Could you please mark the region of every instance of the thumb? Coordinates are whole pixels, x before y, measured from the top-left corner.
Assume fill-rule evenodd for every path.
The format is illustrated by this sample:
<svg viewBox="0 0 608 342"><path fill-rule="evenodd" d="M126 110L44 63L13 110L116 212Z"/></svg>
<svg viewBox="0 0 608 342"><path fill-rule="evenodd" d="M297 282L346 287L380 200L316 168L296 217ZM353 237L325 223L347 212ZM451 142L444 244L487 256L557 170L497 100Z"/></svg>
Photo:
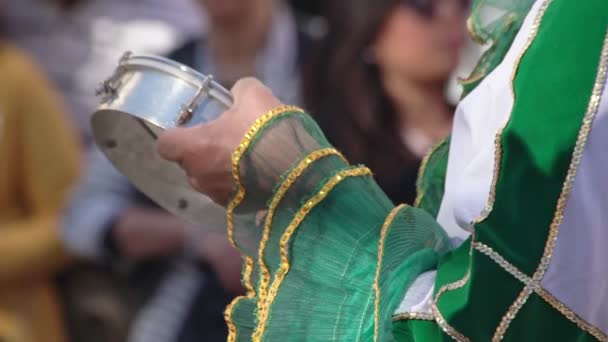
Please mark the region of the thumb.
<svg viewBox="0 0 608 342"><path fill-rule="evenodd" d="M159 135L157 143L157 151L161 157L167 160L180 163L189 147L195 140L195 133L193 128L174 128L165 131Z"/></svg>

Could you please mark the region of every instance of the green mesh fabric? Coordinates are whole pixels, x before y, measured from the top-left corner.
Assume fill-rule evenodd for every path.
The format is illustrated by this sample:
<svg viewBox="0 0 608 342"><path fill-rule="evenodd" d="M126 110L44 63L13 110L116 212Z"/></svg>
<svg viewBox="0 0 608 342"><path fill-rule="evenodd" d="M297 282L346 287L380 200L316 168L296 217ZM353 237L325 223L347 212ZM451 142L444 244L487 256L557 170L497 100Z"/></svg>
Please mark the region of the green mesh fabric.
<svg viewBox="0 0 608 342"><path fill-rule="evenodd" d="M286 189L281 186L316 151L327 150L330 146L313 120L305 114L293 112L284 114L268 123L253 140L240 162L240 179L246 191L245 198L235 211L235 240L244 252L256 261L252 282L256 290L255 296L239 300L230 313L231 321L237 328L236 341L248 341L258 339L268 341L349 341L393 341L391 317L407 288L419 274L435 267L440 256L446 252L448 244L445 234L430 215L420 209L405 207L397 211L391 202L362 167L349 165L340 155L332 154L312 159ZM298 213L308 203L317 200L304 217ZM390 212L395 214L391 225L384 225ZM286 273L282 253L287 253L289 267ZM268 235L264 236L264 228L271 210ZM262 263L258 262L260 245L264 247ZM287 241L285 232L289 229L293 232ZM266 280L261 270L264 266L268 271ZM282 199L277 203L272 199L280 195ZM383 260L378 273L379 257ZM384 248L379 254L382 239Z"/></svg>
<svg viewBox="0 0 608 342"><path fill-rule="evenodd" d="M474 40L481 44L490 45L469 77L461 82L464 88L463 97L468 94L497 66L501 63L535 0L475 0L471 16L469 18L468 24L470 33Z"/></svg>
<svg viewBox="0 0 608 342"><path fill-rule="evenodd" d="M424 159L420 169L420 173L417 182L417 196L415 206L426 211L434 217L437 217L443 197L445 185L445 178L447 170L450 142L450 137L448 137L434 148Z"/></svg>

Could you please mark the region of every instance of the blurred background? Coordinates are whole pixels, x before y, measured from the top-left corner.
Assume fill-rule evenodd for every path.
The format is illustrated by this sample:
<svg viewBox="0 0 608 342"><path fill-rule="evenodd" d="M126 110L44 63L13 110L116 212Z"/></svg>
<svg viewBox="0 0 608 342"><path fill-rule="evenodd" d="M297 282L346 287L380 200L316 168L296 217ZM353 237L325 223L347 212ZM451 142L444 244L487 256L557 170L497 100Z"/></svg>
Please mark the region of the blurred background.
<svg viewBox="0 0 608 342"><path fill-rule="evenodd" d="M283 102L304 107L316 118L331 141L354 163L364 163L373 169L379 184L395 203L411 203L415 197L415 183L420 162L431 147L450 133L453 113L461 92L457 79L468 76L482 50L467 39L466 22L471 3L467 0L17 0L0 0L0 74L5 78L0 86L0 307L0 342L156 342L225 341L227 334L222 311L232 298L242 293L240 282L241 259L222 235L202 232L161 209L140 193L101 155L92 142L89 120L98 102L94 91L113 71L121 54L127 50L169 57L214 77L227 88L244 75L259 77Z"/></svg>

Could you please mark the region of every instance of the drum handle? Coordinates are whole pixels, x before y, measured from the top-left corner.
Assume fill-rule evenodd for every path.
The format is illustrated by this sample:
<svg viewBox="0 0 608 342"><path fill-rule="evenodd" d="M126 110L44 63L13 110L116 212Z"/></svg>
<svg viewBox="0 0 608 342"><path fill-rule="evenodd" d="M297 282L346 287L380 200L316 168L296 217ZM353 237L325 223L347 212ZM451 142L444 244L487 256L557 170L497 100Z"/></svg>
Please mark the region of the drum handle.
<svg viewBox="0 0 608 342"><path fill-rule="evenodd" d="M202 83L197 90L193 98L188 105L185 105L179 115L176 121L176 126L182 126L186 124L191 120L203 97L208 96L218 101L224 105L226 109L230 108L233 103L233 99L231 93L223 88L222 86L213 81L213 76L206 76Z"/></svg>

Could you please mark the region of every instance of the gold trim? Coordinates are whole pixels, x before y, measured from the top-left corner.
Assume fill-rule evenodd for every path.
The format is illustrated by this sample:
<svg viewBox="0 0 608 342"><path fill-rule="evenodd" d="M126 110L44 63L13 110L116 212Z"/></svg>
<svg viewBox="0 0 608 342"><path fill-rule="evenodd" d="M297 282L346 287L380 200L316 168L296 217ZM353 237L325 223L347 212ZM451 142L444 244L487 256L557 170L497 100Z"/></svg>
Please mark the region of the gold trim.
<svg viewBox="0 0 608 342"><path fill-rule="evenodd" d="M432 313L437 323L444 332L458 342L469 342L470 340L465 336L459 332L447 322L441 313L438 307L438 302L440 298L444 293L462 288L467 283L470 278L471 272L470 265L462 279L455 282L446 284L440 288L436 294L431 306ZM475 236L473 233L471 244L469 251L469 257L472 257Z"/></svg>
<svg viewBox="0 0 608 342"><path fill-rule="evenodd" d="M231 243L236 247L238 247L234 239L234 229L233 214L234 210L243 200L245 196L245 189L241 182L239 165L241 158L250 145L252 141L259 131L271 120L290 111L304 112L299 108L294 106L281 106L268 112L257 119L256 120L245 135L241 142L232 154L232 172L237 188L237 193L233 199L229 204L227 208L228 228L228 237Z"/></svg>
<svg viewBox="0 0 608 342"><path fill-rule="evenodd" d="M436 320L432 313L426 313L410 312L406 312L404 313L400 313L392 317L393 322L405 320L420 320L432 321Z"/></svg>
<svg viewBox="0 0 608 342"><path fill-rule="evenodd" d="M502 317L501 321L494 334L492 338L492 342L497 342L502 341L506 333L512 322L523 306L526 303L533 291L530 287L526 286L523 291L519 293L518 297L516 299L511 305L509 309L507 314Z"/></svg>
<svg viewBox="0 0 608 342"><path fill-rule="evenodd" d="M438 302L440 298L443 294L447 292L456 290L466 285L470 278L470 269L468 269L464 277L458 281L449 284L443 285L437 293L431 307L433 315L435 318L435 320L442 330L448 335L455 340L459 342L470 342L470 339L469 339L450 325L445 319L441 313L438 307Z"/></svg>
<svg viewBox="0 0 608 342"><path fill-rule="evenodd" d="M232 342L236 340L236 326L232 320L232 310L241 299L251 299L255 297L255 290L251 282L251 278L254 263L253 258L247 255L238 247L234 238L234 225L233 216L235 208L244 200L246 191L241 181L239 167L241 158L250 145L252 140L261 129L272 119L291 111L303 112L300 108L293 106L281 106L264 114L256 120L245 135L241 142L233 152L231 157L232 161L232 172L236 185L238 191L227 207L227 230L228 238L232 245L239 249L245 257L245 269L243 282L247 292L246 296L239 296L232 301L225 311L225 319L229 329L228 341Z"/></svg>
<svg viewBox="0 0 608 342"><path fill-rule="evenodd" d="M251 299L255 298L255 291L252 292L248 290L248 293L244 296L239 296L233 299L229 305L226 308L224 312L224 317L228 327L229 334L227 340L229 342L236 342L237 333L237 329L235 324L232 320L232 316L234 308L241 300L246 299ZM244 275L245 282L251 284L251 280L250 280L253 270L253 259L248 257L246 263Z"/></svg>
<svg viewBox="0 0 608 342"><path fill-rule="evenodd" d="M508 310L514 314L503 316L500 324L496 331L492 341L501 341L511 323L528 299L532 293L536 293L541 298L554 308L584 331L595 337L601 341L608 341L608 336L601 331L578 316L563 303L549 293L549 291L542 286L541 282L534 279L526 275L514 265L510 263L490 247L477 241L474 245L475 250L489 257L503 269L526 286L519 295L517 299Z"/></svg>
<svg viewBox="0 0 608 342"><path fill-rule="evenodd" d="M417 186L417 195L414 202L414 207L419 207L426 194L419 186L426 171L429 162L431 158L438 149L448 142L446 137L432 147L422 160L418 172L416 184Z"/></svg>
<svg viewBox="0 0 608 342"><path fill-rule="evenodd" d="M301 161L288 175L278 189L269 206L268 213L265 220L264 228L260 245L258 252L258 264L260 268L260 276L258 308L259 316L264 309L263 303L266 299L270 274L269 270L264 261L264 254L270 235L272 223L276 209L287 192L300 176L319 159L333 155L338 157L346 162L345 157L334 148L326 148L312 152Z"/></svg>
<svg viewBox="0 0 608 342"><path fill-rule="evenodd" d="M504 126L498 131L495 141L495 152L494 173L490 192L486 206L478 218L473 221L471 226L473 227L487 219L492 211L495 203L497 185L500 174L500 170L502 155L502 135L509 122L508 119ZM464 278L457 282L443 286L437 294L433 303L433 312L438 323L447 334L459 341L469 341L466 337L459 333L445 321L438 309L437 303L443 293L463 287L470 279L470 265ZM535 19L530 31L527 42L522 49L515 62L511 76L511 85L510 89L514 102L516 97L514 86L514 81L522 59L525 54L532 44L538 33L538 29L546 11L552 0L544 0ZM474 245L474 241L472 241L471 248L471 255ZM506 316L509 316L512 312L510 309Z"/></svg>
<svg viewBox="0 0 608 342"><path fill-rule="evenodd" d="M519 67L524 56L537 36L539 28L546 12L553 0L544 0L540 7L530 30L527 41L517 58L512 72L510 86L512 96L515 103L516 97L514 84ZM493 184L490 194L491 205L488 205L482 214L482 219L475 223L479 223L487 218L490 214L493 208L496 194L496 188L498 179L502 153L502 147L501 143L503 130L508 126L509 119L502 128L497 136L496 141L497 146L495 166L495 172ZM503 336L510 325L510 323L526 301L516 300L503 317L495 332L494 337L499 337ZM524 289L517 299L527 297L525 295L526 289Z"/></svg>
<svg viewBox="0 0 608 342"><path fill-rule="evenodd" d="M487 42L487 38L482 37L482 36L475 28L473 21L473 13L472 15L468 17L467 22L466 20L467 29L472 40L481 45L485 45ZM473 10L473 12L477 10L479 6Z"/></svg>
<svg viewBox="0 0 608 342"><path fill-rule="evenodd" d="M551 306L558 311L563 315L569 320L575 323L579 328L593 336L599 340L599 341L606 342L608 341L608 336L604 333L598 328L588 323L581 318L568 307L563 303L556 298L544 288L540 288L536 293Z"/></svg>
<svg viewBox="0 0 608 342"><path fill-rule="evenodd" d="M332 189L346 179L351 177L372 176L372 171L365 167L360 167L346 170L340 172L333 177L324 185L318 193L299 209L294 218L285 231L281 238L280 242L281 264L273 281L270 288L265 302L263 311L258 314L258 324L252 337L253 341L261 341L269 316L270 308L284 279L291 268L288 255L289 245L292 236L303 221L314 207L321 202L328 196Z"/></svg>
<svg viewBox="0 0 608 342"><path fill-rule="evenodd" d="M374 307L374 342L376 342L378 338L379 328L379 317L380 295L381 295L380 290L379 282L381 271L384 253L385 240L388 233L391 225L396 217L402 209L406 208L406 205L402 204L391 210L386 219L381 229L378 250L378 259L374 281L372 288L373 288L375 294Z"/></svg>
<svg viewBox="0 0 608 342"><path fill-rule="evenodd" d="M605 36L599 64L598 71L588 107L584 117L582 126L580 130L574 150L570 166L558 202L555 215L550 228L550 232L541 262L534 276L535 280L541 281L550 264L559 233L568 200L572 191L579 167L582 159L591 128L599 108L608 74L608 32Z"/></svg>
<svg viewBox="0 0 608 342"><path fill-rule="evenodd" d="M474 249L490 258L504 270L510 274L515 278L527 286L537 286L533 279L520 270L515 266L509 262L502 256L497 252L490 247L480 242L474 242Z"/></svg>

